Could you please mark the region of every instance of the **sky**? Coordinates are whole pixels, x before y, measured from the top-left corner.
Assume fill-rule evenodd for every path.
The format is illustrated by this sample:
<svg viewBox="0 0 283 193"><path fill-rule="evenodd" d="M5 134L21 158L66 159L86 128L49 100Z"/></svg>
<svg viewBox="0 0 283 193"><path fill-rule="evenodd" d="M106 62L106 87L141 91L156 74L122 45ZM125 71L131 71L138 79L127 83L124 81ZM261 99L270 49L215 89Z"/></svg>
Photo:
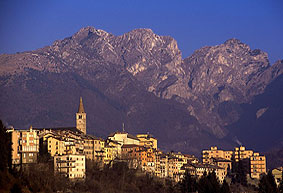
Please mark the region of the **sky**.
<svg viewBox="0 0 283 193"><path fill-rule="evenodd" d="M182 52L182 57L185 58L191 55L195 50L205 46L211 46L220 44L231 38L236 38L247 44L253 49L260 49L268 53L271 64L278 60L283 58L283 0L277 0L171 0L75 0L51 0L47 1L33 0L0 0L0 53L13 53L37 49L51 44L56 40L71 36L73 34L83 27L92 26L98 29L102 29L115 35L121 35L134 29L139 28L151 28L156 34L170 36L177 40L179 48Z"/></svg>

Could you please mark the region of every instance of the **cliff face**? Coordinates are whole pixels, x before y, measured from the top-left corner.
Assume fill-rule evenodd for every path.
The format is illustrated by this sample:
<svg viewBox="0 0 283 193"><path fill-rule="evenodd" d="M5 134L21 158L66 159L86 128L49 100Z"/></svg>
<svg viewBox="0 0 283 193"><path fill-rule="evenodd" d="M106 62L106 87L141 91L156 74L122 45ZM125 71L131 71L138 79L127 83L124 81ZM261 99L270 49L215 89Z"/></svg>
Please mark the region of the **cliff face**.
<svg viewBox="0 0 283 193"><path fill-rule="evenodd" d="M276 65L270 66L268 59L267 54L257 49L252 51L249 46L235 39L230 39L223 44L211 47L205 47L195 51L192 55L183 61L182 66L186 74L181 85L176 84L174 89L169 90L170 95L178 95L188 100L187 104L189 105L188 109L191 115L195 116L199 121L211 127L213 134L219 137L224 137L228 132L224 127L236 121L240 118L241 110L238 104L251 102L254 96L263 93L268 84L282 73L282 66ZM175 88L180 89L180 91L175 92ZM184 87L188 88L184 91L181 91Z"/></svg>
<svg viewBox="0 0 283 193"><path fill-rule="evenodd" d="M55 41L52 45L37 50L9 55L0 55L0 86L2 91L0 101L1 107L0 116L5 121L17 127L27 127L31 124L40 127L67 126L75 124L74 117L77 108L79 96L83 96L88 119L88 132L104 136L112 131L120 128L124 121L128 131L133 133L150 132L160 139L160 143L163 148L194 152L214 144L221 144L224 148L235 144L230 139L241 138L241 132L236 132L235 125L243 120L244 112L248 111L243 104L254 104L256 96L265 95L267 87L276 80L278 82L283 72L282 60L270 67L267 54L259 50L251 50L249 46L235 39L231 39L220 45L202 48L196 51L189 57L183 60L176 41L170 37L156 35L149 29L137 29L120 36L115 36L102 30L98 30L92 27L85 27L71 37ZM255 104L256 113L250 110L251 115L264 116L268 110L263 110ZM273 100L271 96L265 100Z"/></svg>

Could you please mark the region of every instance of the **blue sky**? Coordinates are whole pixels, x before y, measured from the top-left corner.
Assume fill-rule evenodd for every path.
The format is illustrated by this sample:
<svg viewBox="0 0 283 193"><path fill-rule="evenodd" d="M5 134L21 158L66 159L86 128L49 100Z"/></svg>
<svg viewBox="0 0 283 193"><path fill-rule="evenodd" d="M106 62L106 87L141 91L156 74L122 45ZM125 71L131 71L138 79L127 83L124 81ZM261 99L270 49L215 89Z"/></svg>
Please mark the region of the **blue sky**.
<svg viewBox="0 0 283 193"><path fill-rule="evenodd" d="M64 38L70 36L81 28L87 26L94 26L95 28L102 29L115 35L120 35L133 29L138 28L150 28L159 35L169 35L176 39L179 47L182 52L183 58L187 57L193 53L193 51L207 45L215 45L220 44L231 38L237 38L250 45L252 49L258 48L268 53L271 63L279 59L283 59L283 1L279 0L198 0L192 1L178 0L174 1L164 0L114 0L110 1L80 0L75 1L69 0L56 0L52 1L28 0L25 1L3 0L0 3L0 53L12 53L36 49L50 44L55 40Z"/></svg>

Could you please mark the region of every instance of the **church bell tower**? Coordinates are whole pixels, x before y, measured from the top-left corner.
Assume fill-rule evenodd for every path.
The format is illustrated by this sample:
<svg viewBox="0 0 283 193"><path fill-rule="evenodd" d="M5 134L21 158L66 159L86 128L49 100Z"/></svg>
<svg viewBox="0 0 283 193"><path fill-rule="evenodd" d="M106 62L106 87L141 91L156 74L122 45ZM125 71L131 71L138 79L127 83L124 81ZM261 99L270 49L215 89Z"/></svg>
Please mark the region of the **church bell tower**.
<svg viewBox="0 0 283 193"><path fill-rule="evenodd" d="M79 106L78 111L76 114L76 128L85 134L86 134L86 114L84 110L82 99L82 97L80 97L80 102Z"/></svg>

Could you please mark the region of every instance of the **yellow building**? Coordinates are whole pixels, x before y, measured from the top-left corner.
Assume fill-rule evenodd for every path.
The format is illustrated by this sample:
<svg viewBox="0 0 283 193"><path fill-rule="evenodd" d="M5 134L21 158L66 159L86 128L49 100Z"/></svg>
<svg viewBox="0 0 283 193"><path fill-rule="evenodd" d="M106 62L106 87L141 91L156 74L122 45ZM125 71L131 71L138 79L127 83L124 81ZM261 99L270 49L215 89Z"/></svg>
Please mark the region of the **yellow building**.
<svg viewBox="0 0 283 193"><path fill-rule="evenodd" d="M194 164L190 163L183 166L183 168L189 172L189 174L198 178L199 178L204 175L204 173L208 174L212 172L215 172L216 176L221 184L224 180L226 175L225 174L225 169L217 166L216 165L206 164L198 163Z"/></svg>
<svg viewBox="0 0 283 193"><path fill-rule="evenodd" d="M20 164L37 163L37 161L39 150L39 144L38 131L33 129L34 128L30 127L29 130L18 130L12 129L7 131L11 133L12 147L12 164Z"/></svg>
<svg viewBox="0 0 283 193"><path fill-rule="evenodd" d="M159 159L160 161L160 177L163 178L167 178L168 176L168 167L169 169L168 162L169 164L168 159L168 155L164 154L161 154Z"/></svg>
<svg viewBox="0 0 283 193"><path fill-rule="evenodd" d="M266 173L266 160L265 156L259 155L259 153L254 153L250 158L250 172L251 178L253 178L260 179L260 175Z"/></svg>
<svg viewBox="0 0 283 193"><path fill-rule="evenodd" d="M157 149L157 139L152 136L153 135L147 134L139 134L135 136L140 140L140 145L145 147Z"/></svg>
<svg viewBox="0 0 283 193"><path fill-rule="evenodd" d="M8 130L9 133L11 133L12 147L12 164L16 165L17 164L21 164L21 159L20 144L20 140L21 134L19 130L17 130L11 129L13 130Z"/></svg>
<svg viewBox="0 0 283 193"><path fill-rule="evenodd" d="M234 152L234 159L237 163L240 160L250 159L250 158L253 154L253 150L245 150L247 149L243 146L239 146L241 147L235 147Z"/></svg>
<svg viewBox="0 0 283 193"><path fill-rule="evenodd" d="M115 148L114 146L110 146L106 145L104 149L105 153L104 162L104 164L108 164L115 159Z"/></svg>
<svg viewBox="0 0 283 193"><path fill-rule="evenodd" d="M277 185L279 185L282 180L282 177L283 167L278 167L280 168L276 168L272 170L272 173L275 179Z"/></svg>
<svg viewBox="0 0 283 193"><path fill-rule="evenodd" d="M232 168L232 162L231 160L219 159L214 159L213 161L213 165L215 165L221 168L224 168L225 174L226 177L228 173L231 172Z"/></svg>
<svg viewBox="0 0 283 193"><path fill-rule="evenodd" d="M148 173L154 175L155 171L155 153L154 151L155 149L149 147L144 149L146 150L141 152L142 154L143 152L146 156L146 167L143 169Z"/></svg>
<svg viewBox="0 0 283 193"><path fill-rule="evenodd" d="M175 181L178 181L179 179L179 172L178 165L179 159L176 157L169 155L168 160L168 177L171 179Z"/></svg>
<svg viewBox="0 0 283 193"><path fill-rule="evenodd" d="M85 164L85 156L83 155L57 155L55 156L54 157L54 171L59 173L62 174L67 175L65 176L71 179L85 178L85 173L86 169Z"/></svg>
<svg viewBox="0 0 283 193"><path fill-rule="evenodd" d="M153 153L155 153L155 174L154 175L158 177L161 177L161 171L160 158L162 154L162 152L158 150L157 150Z"/></svg>
<svg viewBox="0 0 283 193"><path fill-rule="evenodd" d="M101 152L104 148L104 140L99 138L94 137L94 136L87 135L83 137L83 142L84 148L83 153L86 157L86 159L97 161L98 161L98 152Z"/></svg>
<svg viewBox="0 0 283 193"><path fill-rule="evenodd" d="M47 144L47 150L48 152L52 157L56 155L61 155L66 154L66 150L65 141L61 138L58 136L53 136L55 135L51 136L50 136L46 138Z"/></svg>
<svg viewBox="0 0 283 193"><path fill-rule="evenodd" d="M194 156L195 155L184 154L185 158L187 161L185 162L190 163L199 163L199 159Z"/></svg>
<svg viewBox="0 0 283 193"><path fill-rule="evenodd" d="M231 169L232 169L232 165L231 161L237 162L241 161L246 172L250 174L251 178L255 178L259 179L261 174L266 172L266 160L265 156L258 155L260 154L258 153L254 153L253 150L248 150L243 146L239 146L241 147L235 147L234 151L226 151L220 150L216 147L211 147L210 150L204 150L202 151L203 163L208 164L213 164L220 167L225 169L225 174L226 176L230 168Z"/></svg>
<svg viewBox="0 0 283 193"><path fill-rule="evenodd" d="M215 145L215 147L211 147L210 150L203 150L202 153L203 163L212 164L213 162L213 158L219 159L232 160L233 152L234 151L227 151L218 149Z"/></svg>

